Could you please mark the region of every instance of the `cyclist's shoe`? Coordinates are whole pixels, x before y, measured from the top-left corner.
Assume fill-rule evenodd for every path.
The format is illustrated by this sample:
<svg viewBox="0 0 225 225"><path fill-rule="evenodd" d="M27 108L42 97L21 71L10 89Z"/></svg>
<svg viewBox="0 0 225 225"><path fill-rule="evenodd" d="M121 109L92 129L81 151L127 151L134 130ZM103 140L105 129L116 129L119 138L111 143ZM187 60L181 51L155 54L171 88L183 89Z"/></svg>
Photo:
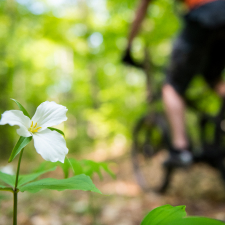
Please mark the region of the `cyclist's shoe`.
<svg viewBox="0 0 225 225"><path fill-rule="evenodd" d="M170 154L167 160L163 163L165 167L186 167L192 164L193 160L193 156L191 152L187 150L174 150L170 151Z"/></svg>

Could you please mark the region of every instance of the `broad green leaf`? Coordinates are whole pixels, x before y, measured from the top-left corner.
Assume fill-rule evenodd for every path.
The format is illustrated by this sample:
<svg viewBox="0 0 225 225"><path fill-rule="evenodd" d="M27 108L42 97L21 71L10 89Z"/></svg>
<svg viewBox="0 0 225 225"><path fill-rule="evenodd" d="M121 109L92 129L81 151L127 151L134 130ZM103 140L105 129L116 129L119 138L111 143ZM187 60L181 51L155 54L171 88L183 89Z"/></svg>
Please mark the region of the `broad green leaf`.
<svg viewBox="0 0 225 225"><path fill-rule="evenodd" d="M149 212L146 217L145 217L141 223L141 225L167 225L171 224L172 221L182 218L186 216L185 207L187 206L178 206L174 207L170 205L163 205L165 206L158 207Z"/></svg>
<svg viewBox="0 0 225 225"><path fill-rule="evenodd" d="M18 189L23 192L25 191L28 191L34 193L39 191L43 189L48 189L61 191L64 190L76 190L91 191L99 193L101 193L95 186L89 177L83 174L81 175L75 176L70 178L58 180L59 179L49 178L48 178L33 182L26 184Z"/></svg>
<svg viewBox="0 0 225 225"><path fill-rule="evenodd" d="M11 175L1 172L0 173L0 180L1 180L11 186L14 187L15 183L15 175Z"/></svg>
<svg viewBox="0 0 225 225"><path fill-rule="evenodd" d="M21 104L21 102L20 104L17 100L13 99L12 100L18 105L19 109L23 112L23 114L31 119L31 118L26 110Z"/></svg>
<svg viewBox="0 0 225 225"><path fill-rule="evenodd" d="M54 168L50 168L50 169L39 172L26 175L20 175L19 178L18 183L18 187L19 187L24 184L29 182L35 179L41 175L48 172L52 171L56 169L56 167L52 167Z"/></svg>
<svg viewBox="0 0 225 225"><path fill-rule="evenodd" d="M1 189L2 188L8 188L6 186L0 185L0 191Z"/></svg>
<svg viewBox="0 0 225 225"><path fill-rule="evenodd" d="M221 221L213 219L201 217L188 217L186 218L178 219L173 221L170 223L167 224L169 225L224 225L225 223Z"/></svg>
<svg viewBox="0 0 225 225"><path fill-rule="evenodd" d="M12 152L8 161L9 162L11 162L22 149L32 140L32 136L28 137L23 137L21 135L17 143L12 151Z"/></svg>
<svg viewBox="0 0 225 225"><path fill-rule="evenodd" d="M47 128L53 131L55 131L59 133L65 137L65 136L64 132L58 129L50 127Z"/></svg>

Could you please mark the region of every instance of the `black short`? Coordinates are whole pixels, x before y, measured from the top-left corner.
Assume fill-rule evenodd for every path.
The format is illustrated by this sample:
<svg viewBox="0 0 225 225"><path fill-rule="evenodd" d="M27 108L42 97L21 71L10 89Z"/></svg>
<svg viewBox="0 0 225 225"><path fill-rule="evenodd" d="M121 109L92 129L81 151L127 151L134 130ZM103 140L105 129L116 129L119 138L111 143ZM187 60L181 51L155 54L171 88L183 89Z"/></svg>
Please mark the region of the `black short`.
<svg viewBox="0 0 225 225"><path fill-rule="evenodd" d="M221 74L225 66L225 17L223 24L223 19L221 16L219 23L215 23L207 24L207 20L201 20L201 17L196 18L196 15L203 15L202 13L209 11L212 7L213 4L220 2L223 4L224 16L225 14L225 0L219 0L221 1L212 2L195 10L194 10L185 17L185 22L184 27L174 44L171 57L171 60L167 70L166 82L172 85L179 94L183 95L187 88L190 82L194 75L198 74L202 74L209 85L212 87L220 80ZM206 17L202 16L203 19L206 18L210 21L208 17L211 15L213 20L213 14L211 13L207 18L207 12ZM196 10L201 10L201 13L200 13ZM208 8L204 6L209 6Z"/></svg>

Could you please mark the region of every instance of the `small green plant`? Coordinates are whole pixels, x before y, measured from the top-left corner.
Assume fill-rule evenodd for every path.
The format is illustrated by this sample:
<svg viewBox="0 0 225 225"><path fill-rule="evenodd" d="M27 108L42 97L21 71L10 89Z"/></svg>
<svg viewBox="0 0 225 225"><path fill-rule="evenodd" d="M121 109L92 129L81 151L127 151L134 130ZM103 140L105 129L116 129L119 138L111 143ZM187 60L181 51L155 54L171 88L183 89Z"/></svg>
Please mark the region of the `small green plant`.
<svg viewBox="0 0 225 225"><path fill-rule="evenodd" d="M145 217L141 223L141 225L224 225L225 223L221 221L213 219L202 217L186 217L186 213L185 210L186 206L183 205L174 207L170 205L165 205L156 208L149 212Z"/></svg>
<svg viewBox="0 0 225 225"><path fill-rule="evenodd" d="M1 118L0 125L8 124L12 126L16 125L20 127L17 132L20 137L11 154L9 160L10 163L20 153L19 157L16 175L11 175L1 172L0 173L0 191L8 191L13 193L14 204L13 207L13 225L17 225L17 203L18 193L26 191L33 193L37 192L43 189L48 189L61 191L66 189L73 190L93 191L94 192L101 193L94 185L89 176L79 173L75 176L68 178L69 165L73 168L76 161L66 159L68 151L64 137L64 133L60 130L50 127L59 124L67 119L66 114L67 108L54 102L50 102L46 101L39 105L33 117L31 118L23 106L17 101L13 99L21 110L10 110L3 113ZM39 170L34 173L23 175L19 175L21 161L24 149L26 146L33 138L34 142L34 146L37 152L47 161L54 163L58 162L63 169L66 179L61 179L47 178L34 181L38 177L43 174L56 169L56 165L52 166L48 169L44 168L39 168Z"/></svg>

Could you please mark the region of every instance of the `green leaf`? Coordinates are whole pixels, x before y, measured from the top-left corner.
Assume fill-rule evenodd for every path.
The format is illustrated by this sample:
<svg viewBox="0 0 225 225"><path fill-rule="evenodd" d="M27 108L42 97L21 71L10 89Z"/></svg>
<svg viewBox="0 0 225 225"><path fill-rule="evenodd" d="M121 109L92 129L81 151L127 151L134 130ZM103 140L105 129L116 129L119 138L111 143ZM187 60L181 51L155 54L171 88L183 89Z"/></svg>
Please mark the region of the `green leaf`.
<svg viewBox="0 0 225 225"><path fill-rule="evenodd" d="M168 225L224 225L225 223L221 221L213 219L202 217L188 217L186 218L178 219L174 221L173 220L170 224L169 222Z"/></svg>
<svg viewBox="0 0 225 225"><path fill-rule="evenodd" d="M22 149L32 140L32 136L28 137L24 137L20 136L20 137L12 152L8 161L9 162L11 162Z"/></svg>
<svg viewBox="0 0 225 225"><path fill-rule="evenodd" d="M50 169L39 172L26 175L20 175L19 178L18 183L18 187L22 186L22 185L31 181L35 179L41 175L48 172L53 171L57 168L55 167L51 168Z"/></svg>
<svg viewBox="0 0 225 225"><path fill-rule="evenodd" d="M76 160L72 158L69 159L73 169L74 175L79 175L84 173L83 167L81 166L81 162Z"/></svg>
<svg viewBox="0 0 225 225"><path fill-rule="evenodd" d="M146 217L145 217L141 223L141 225L167 225L171 224L172 221L182 218L186 216L185 207L187 206L178 206L174 207L170 205L163 205L165 206L158 207L149 212Z"/></svg>
<svg viewBox="0 0 225 225"><path fill-rule="evenodd" d="M64 132L58 129L50 127L47 128L53 131L56 131L65 137L65 136Z"/></svg>
<svg viewBox="0 0 225 225"><path fill-rule="evenodd" d="M82 160L82 162L83 162L85 166L84 167L84 173L89 176L92 177L95 171L96 174L97 173L100 179L104 179L103 178L100 168L100 164L91 160Z"/></svg>
<svg viewBox="0 0 225 225"><path fill-rule="evenodd" d="M14 187L15 183L15 175L11 175L1 172L0 173L0 180L1 180L11 186Z"/></svg>
<svg viewBox="0 0 225 225"><path fill-rule="evenodd" d="M60 166L62 169L64 173L64 178L68 178L69 174L69 171L71 167L72 169L72 165L69 159L66 156L64 163L58 162L60 161L56 162L46 162L42 163L40 168L44 169L45 168L49 168L49 167L51 168L56 166ZM39 168L38 171L35 172L40 172L40 170Z"/></svg>
<svg viewBox="0 0 225 225"><path fill-rule="evenodd" d="M56 190L60 191L68 189L69 190L76 190L91 191L99 193L101 193L95 186L89 177L83 174L81 175L75 176L70 178L58 180L59 179L49 178L48 178L33 182L26 184L18 189L23 192L26 191L33 193L37 192L43 189L47 189Z"/></svg>
<svg viewBox="0 0 225 225"><path fill-rule="evenodd" d="M106 163L101 163L101 166L105 171L106 172L114 179L116 179L116 175L110 170L108 164Z"/></svg>
<svg viewBox="0 0 225 225"><path fill-rule="evenodd" d="M31 119L31 118L26 110L17 100L13 99L12 100L18 105L19 109L23 112L23 114Z"/></svg>
<svg viewBox="0 0 225 225"><path fill-rule="evenodd" d="M0 191L8 191L13 192L13 188L11 187L12 188L0 185Z"/></svg>
<svg viewBox="0 0 225 225"><path fill-rule="evenodd" d="M115 176L113 172L108 168L108 164L104 162L95 162L91 160L83 160L79 161L74 159L75 158L65 158L65 159L64 163L58 162L53 163L51 162L45 162L45 164L42 163L41 165L42 169L50 166L52 165L55 166L57 165L61 167L64 173L64 178L68 178L70 169L72 169L74 175L78 175L83 174L87 175L91 177L95 173L97 173L101 179L102 178L103 178L101 171L102 170L104 170L114 178L115 178ZM39 169L38 171L35 172L39 172Z"/></svg>
<svg viewBox="0 0 225 225"><path fill-rule="evenodd" d="M76 175L81 174L85 174L91 177L92 177L94 173L97 173L101 180L103 177L101 172L102 168L104 170L110 175L114 178L115 178L115 174L108 168L108 164L104 162L97 162L90 160L86 160L78 161L72 158L69 159L71 165L73 169L74 174Z"/></svg>
<svg viewBox="0 0 225 225"><path fill-rule="evenodd" d="M64 161L64 163L58 162L58 164L62 169L64 173L64 178L68 178L69 174L69 169L71 168L71 164L68 158L66 157Z"/></svg>

